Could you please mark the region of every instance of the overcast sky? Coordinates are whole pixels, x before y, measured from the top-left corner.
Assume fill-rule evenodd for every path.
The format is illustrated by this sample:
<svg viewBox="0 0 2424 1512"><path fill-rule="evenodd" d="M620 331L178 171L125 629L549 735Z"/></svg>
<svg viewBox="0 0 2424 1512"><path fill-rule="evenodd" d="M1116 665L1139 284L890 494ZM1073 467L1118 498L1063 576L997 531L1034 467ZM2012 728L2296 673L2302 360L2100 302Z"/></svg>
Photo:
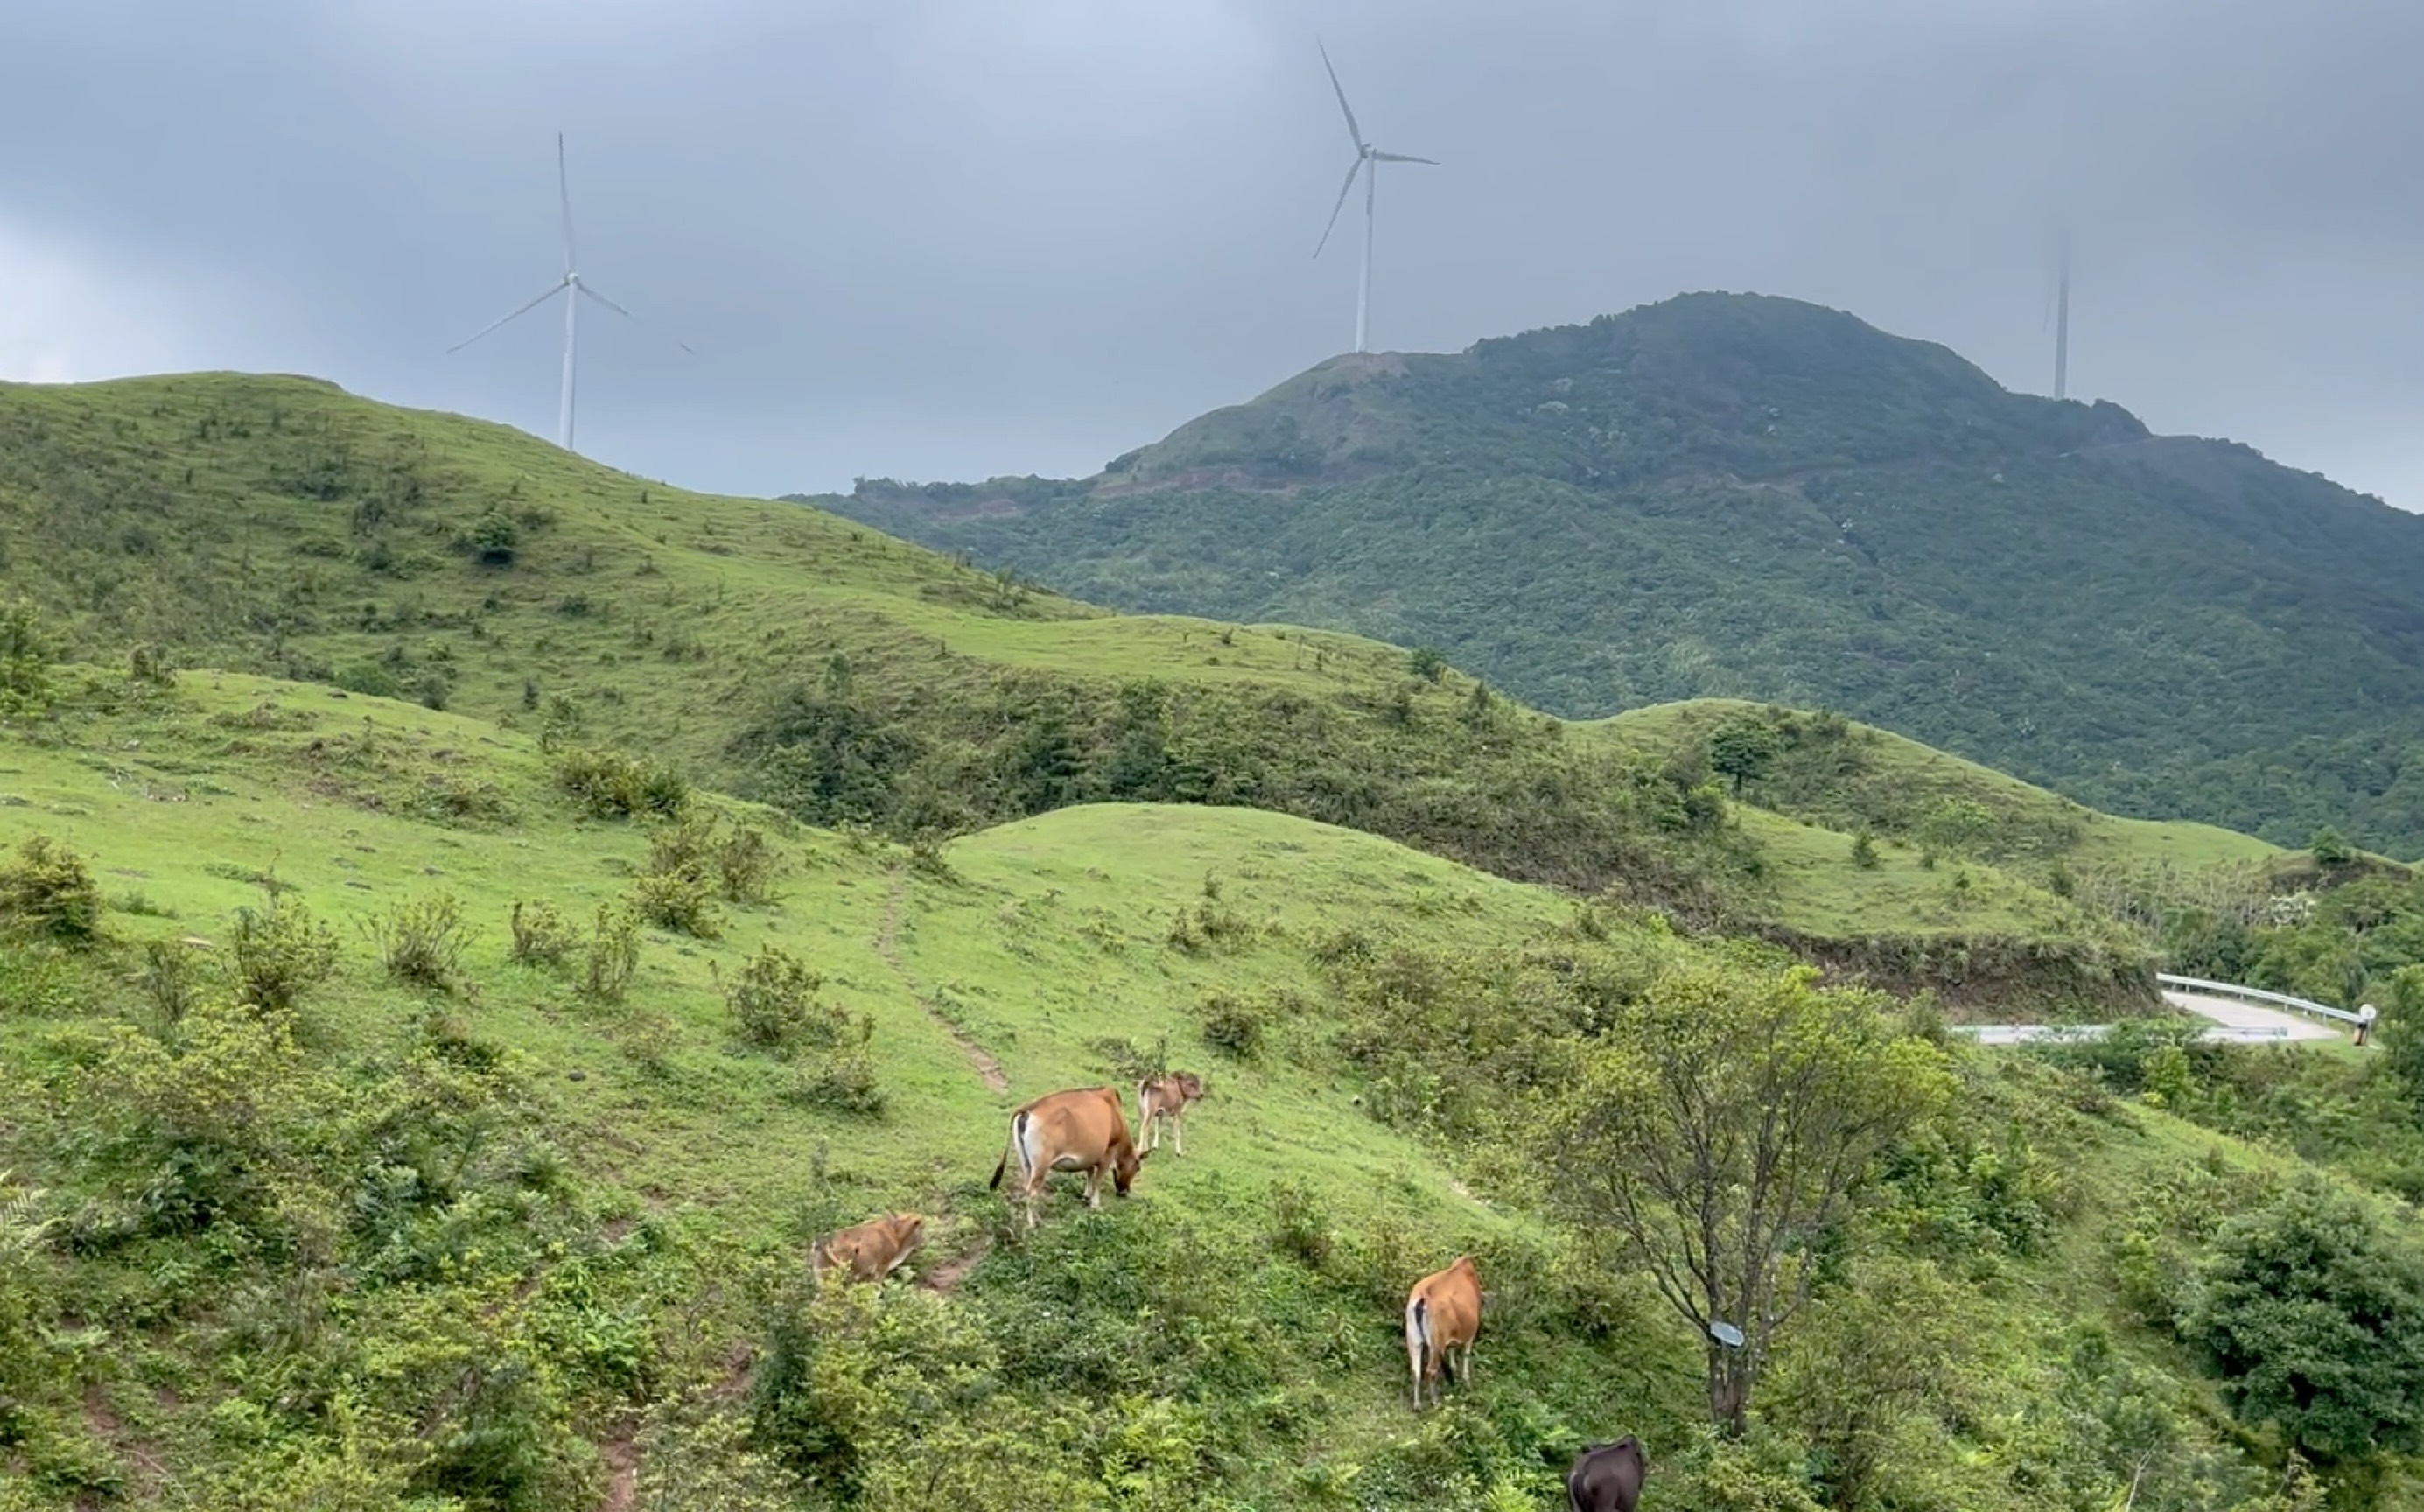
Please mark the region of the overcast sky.
<svg viewBox="0 0 2424 1512"><path fill-rule="evenodd" d="M562 316L551 303L457 356L443 350L559 276L553 134L566 133L582 275L643 323L583 308L581 450L650 477L738 493L846 486L854 475L1082 474L1209 407L1244 399L1351 343L1357 225L1311 255L1353 151L1314 45L1325 40L1370 139L1445 165L1387 169L1380 184L1372 345L1434 351L1712 287L1799 296L1953 346L2014 389L2050 389L2052 226L2074 226L2073 394L2120 401L2159 429L2226 436L2414 509L2424 500L2424 5L2397 0L0 0L0 377L59 380L201 367L311 372L371 396L554 431Z"/></svg>

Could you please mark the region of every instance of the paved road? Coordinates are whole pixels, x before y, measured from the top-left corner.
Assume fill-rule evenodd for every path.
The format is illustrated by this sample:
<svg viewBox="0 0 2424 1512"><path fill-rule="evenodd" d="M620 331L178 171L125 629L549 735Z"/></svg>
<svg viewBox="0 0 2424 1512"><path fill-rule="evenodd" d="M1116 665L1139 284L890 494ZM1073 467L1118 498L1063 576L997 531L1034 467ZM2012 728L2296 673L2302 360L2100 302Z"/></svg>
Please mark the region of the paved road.
<svg viewBox="0 0 2424 1512"><path fill-rule="evenodd" d="M2209 1018L2228 1027L2255 1031L2287 1030L2282 1037L2293 1040L2316 1040L2338 1038L2342 1032L2333 1025L2291 1011L2220 996L2199 995L2177 990L2165 990L2161 995L2174 1007Z"/></svg>
<svg viewBox="0 0 2424 1512"><path fill-rule="evenodd" d="M2326 1040L2340 1037L2343 1032L2332 1025L2290 1011L2230 998L2166 989L2161 995L2170 1006L2213 1020L2216 1026L2208 1038L2259 1042ZM1999 1025L1981 1027L1971 1031L1982 1044L2011 1044L2047 1039L2101 1037L2106 1026L2056 1027Z"/></svg>

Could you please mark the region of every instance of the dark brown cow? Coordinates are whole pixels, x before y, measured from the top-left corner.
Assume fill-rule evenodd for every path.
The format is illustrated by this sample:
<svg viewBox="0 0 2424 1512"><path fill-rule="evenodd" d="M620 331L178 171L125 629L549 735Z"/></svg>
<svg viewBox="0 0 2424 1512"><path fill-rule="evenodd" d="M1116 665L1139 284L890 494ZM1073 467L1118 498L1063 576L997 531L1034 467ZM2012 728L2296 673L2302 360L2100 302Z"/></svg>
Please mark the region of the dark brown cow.
<svg viewBox="0 0 2424 1512"><path fill-rule="evenodd" d="M899 1213L847 1228L819 1239L811 1249L811 1265L821 1278L830 1271L844 1271L854 1281L874 1282L902 1265L922 1245L924 1218L915 1213Z"/></svg>
<svg viewBox="0 0 2424 1512"><path fill-rule="evenodd" d="M1439 1405L1442 1368L1451 1349L1460 1351L1459 1383L1469 1386L1473 1346L1480 1322L1481 1294L1476 1272L1469 1255L1460 1255L1447 1267L1419 1280L1410 1291L1405 1311L1405 1337L1412 1377L1414 1409L1422 1409L1424 1386L1428 1383L1433 1405Z"/></svg>
<svg viewBox="0 0 2424 1512"><path fill-rule="evenodd" d="M1176 1155L1183 1156L1183 1122L1188 1106L1204 1097L1204 1086L1200 1074L1179 1071L1145 1079L1138 1084L1139 1133L1140 1150L1149 1152L1159 1143L1159 1122L1166 1121L1170 1126Z"/></svg>
<svg viewBox="0 0 2424 1512"><path fill-rule="evenodd" d="M1648 1468L1646 1453L1635 1437L1628 1436L1613 1443L1587 1447L1577 1458L1567 1478L1570 1512L1635 1512Z"/></svg>
<svg viewBox="0 0 2424 1512"><path fill-rule="evenodd" d="M1099 1209L1100 1182L1106 1170L1111 1175L1117 1194L1125 1199L1143 1158L1131 1138L1117 1090L1109 1086L1057 1091L1025 1105L1012 1115L1008 1146L992 1177L990 1186L997 1189L1013 1158L1018 1166L1029 1231L1038 1226L1038 1204L1048 1174L1055 1170L1078 1170L1086 1171L1088 1206Z"/></svg>

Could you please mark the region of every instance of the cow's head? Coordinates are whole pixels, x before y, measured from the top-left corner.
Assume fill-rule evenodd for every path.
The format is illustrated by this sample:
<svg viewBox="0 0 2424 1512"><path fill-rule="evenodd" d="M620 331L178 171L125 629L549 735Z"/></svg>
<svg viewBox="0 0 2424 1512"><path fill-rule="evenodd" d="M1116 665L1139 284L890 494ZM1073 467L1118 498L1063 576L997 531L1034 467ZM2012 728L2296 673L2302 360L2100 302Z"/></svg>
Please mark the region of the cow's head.
<svg viewBox="0 0 2424 1512"><path fill-rule="evenodd" d="M1150 1151L1140 1152L1133 1144L1124 1143L1113 1161L1112 1175L1116 1195L1122 1198L1129 1197L1132 1184L1145 1158L1149 1156Z"/></svg>
<svg viewBox="0 0 2424 1512"><path fill-rule="evenodd" d="M1206 1092L1204 1080L1199 1074L1191 1073L1178 1073L1175 1078L1183 1100L1190 1102L1202 1099Z"/></svg>

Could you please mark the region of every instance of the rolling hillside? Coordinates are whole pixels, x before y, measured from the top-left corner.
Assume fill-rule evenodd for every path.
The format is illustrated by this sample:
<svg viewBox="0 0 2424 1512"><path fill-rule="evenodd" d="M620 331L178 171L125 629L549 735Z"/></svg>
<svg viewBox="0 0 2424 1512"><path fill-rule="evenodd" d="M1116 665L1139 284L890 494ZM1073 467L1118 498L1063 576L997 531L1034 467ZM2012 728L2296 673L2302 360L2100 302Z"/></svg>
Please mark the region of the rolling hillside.
<svg viewBox="0 0 2424 1512"><path fill-rule="evenodd" d="M790 504L700 497L599 470L498 427L381 407L304 380L207 376L1 393L0 906L0 1512L145 1506L258 1512L909 1512L940 1504L1074 1512L1547 1509L1577 1447L1631 1432L1651 1445L1653 1508L2286 1512L2396 1505L2417 1493L2424 1292L2409 1202L2424 1191L2410 1021L2424 1011L2424 883L2331 850L2304 860L2329 892L2273 898L2266 847L2196 826L2125 822L1832 714L1708 703L1568 724L1418 654L1335 633L1105 613ZM2138 1007L2159 951L2390 1004L2384 1052L2228 1047L2146 1015L2089 1044L2007 1055L1948 1033L1955 1013L2105 1014ZM1023 1099L1170 1066L1208 1076L1187 1142L1092 1215L1061 1180L1029 1237L985 1180ZM1698 1138L1709 1229L1763 1237L1762 1281L1730 1249L1704 1307L1774 1335L1730 1409L1723 1356L1611 1205L1610 1177ZM1409 1281L1466 1252L1487 1287L1478 1367L1438 1411L1410 1412L1399 1320ZM902 1208L930 1219L907 1274L879 1287L816 1286L804 1261L816 1234ZM2117 909L2093 889L2101 867L2161 885ZM2311 1393L2269 1385L2324 1354L2349 1366Z"/></svg>
<svg viewBox="0 0 2424 1512"><path fill-rule="evenodd" d="M628 985L586 991L592 915L645 896L679 829L596 817L532 739L471 719L319 686L199 671L158 680L72 667L54 673L52 716L0 735L0 1492L9 1507L902 1509L934 1503L1074 1509L1347 1505L1479 1512L1548 1505L1575 1446L1625 1430L1653 1444L1659 1506L1798 1505L1834 1482L1798 1458L1837 1432L1792 1383L1868 1369L1841 1327L1880 1329L1964 1384L1943 1410L1888 1394L1862 1422L1894 1436L1862 1483L1900 1506L2041 1507L2049 1456L2081 1507L2155 1477L2138 1505L2283 1512L2275 1451L2237 1446L2221 1397L2124 1282L2135 1245L2175 1265L2201 1261L2215 1212L2283 1200L2304 1168L2028 1061L1954 1052L1962 1090L1868 1195L1853 1269L1835 1281L1747 1443L1712 1438L1700 1414L1699 1351L1638 1272L1587 1231L1554 1222L1473 1121L1547 1071L1571 1030L1549 1027L1622 980L1719 958L1636 914L1596 910L1354 832L1252 810L1144 804L1076 806L915 851L696 794L685 824L763 836L773 874L685 929L643 925ZM1151 1160L1133 1198L1092 1218L1063 1189L1037 1239L1014 1243L984 1178L1008 1108L1045 1088L1124 1076L1166 1058L1210 1074L1185 1157ZM1479 1255L1492 1291L1475 1386L1421 1421L1406 1414L1395 1315L1408 1275L1462 1249ZM809 1235L899 1206L933 1219L909 1277L876 1292L814 1292L801 1272ZM21 842L38 835L86 859L105 899L92 941L36 934ZM757 1037L735 993L769 947L813 967L802 1026L844 1024L838 1039ZM397 976L399 925L451 900L459 954L416 982ZM1393 1026L1437 993L1475 1037L1409 1058ZM572 924L566 962L517 957L514 905L550 904ZM291 994L276 1011L228 995L283 962ZM329 927L328 976L295 969L315 918Z"/></svg>
<svg viewBox="0 0 2424 1512"><path fill-rule="evenodd" d="M1539 706L1576 718L1708 695L1836 708L2118 813L2189 818L2296 845L2325 823L2394 854L2424 850L2424 621L2411 586L2424 571L2424 521L2225 442L2152 436L2126 410L2011 394L1941 346L1887 336L1848 315L1785 299L1697 294L1589 323L1481 342L1462 354L1343 357L1116 460L1094 479L917 486L874 482L821 506L1124 609L1320 625L1422 646Z"/></svg>
<svg viewBox="0 0 2424 1512"><path fill-rule="evenodd" d="M1899 838L1896 823L1761 788L1745 796L1784 811L1737 823L1691 742L1617 740L1526 709L1461 674L1342 633L1102 612L789 503L698 496L603 470L502 427L375 405L310 380L208 374L58 389L0 388L0 581L39 607L72 653L113 660L140 645L164 661L280 675L486 718L560 746L626 748L817 824L864 826L900 839L945 836L1087 802L1187 802L1263 808L1379 834L1508 877L1660 904L1688 924L1775 925L1780 939L1856 942L1837 962L1878 961L1877 936L1898 937L1885 978L1995 1011L2048 992L2087 1011L2151 1001L2144 952L2047 890L2040 855L1962 839L1941 847L1966 865L1890 887L1850 866L1851 832L1866 824ZM1985 941L2084 956L2068 987L1935 969Z"/></svg>

